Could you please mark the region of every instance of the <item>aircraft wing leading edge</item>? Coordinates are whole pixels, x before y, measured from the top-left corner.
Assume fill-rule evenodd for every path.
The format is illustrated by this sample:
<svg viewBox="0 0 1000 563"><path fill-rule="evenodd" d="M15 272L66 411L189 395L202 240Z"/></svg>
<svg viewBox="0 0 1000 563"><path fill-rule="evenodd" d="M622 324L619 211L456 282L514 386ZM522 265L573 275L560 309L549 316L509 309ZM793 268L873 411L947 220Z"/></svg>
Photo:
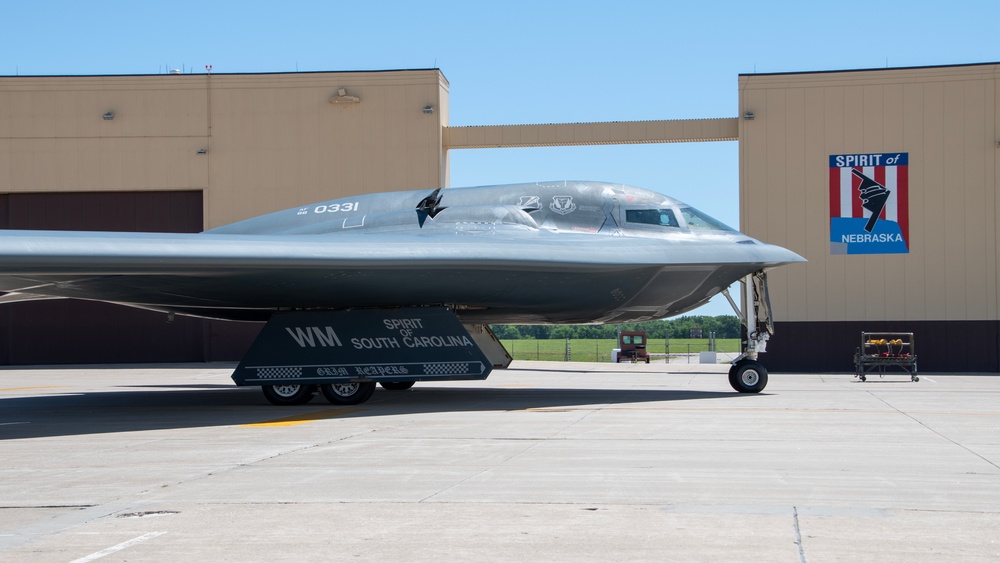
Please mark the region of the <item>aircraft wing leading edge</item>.
<svg viewBox="0 0 1000 563"><path fill-rule="evenodd" d="M724 274L730 282L753 270L776 265L790 259L763 245L749 263L746 249L720 243L685 244L657 239L630 239L628 253L621 252L621 238L566 234L531 233L485 240L475 236L444 239L417 234L353 235L254 235L81 233L10 231L0 234L0 290L28 295L102 300L160 310L218 318L265 320L273 310L295 308L347 308L454 304L502 322L598 322L636 296L662 271L693 271L707 280Z"/></svg>

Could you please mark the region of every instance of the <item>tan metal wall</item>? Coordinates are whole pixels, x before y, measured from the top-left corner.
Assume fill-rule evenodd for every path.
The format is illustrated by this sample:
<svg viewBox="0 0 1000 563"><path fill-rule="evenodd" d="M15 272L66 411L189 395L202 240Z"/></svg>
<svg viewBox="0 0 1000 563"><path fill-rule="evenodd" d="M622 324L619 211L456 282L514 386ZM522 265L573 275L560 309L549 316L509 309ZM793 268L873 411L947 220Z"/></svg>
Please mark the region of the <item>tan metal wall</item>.
<svg viewBox="0 0 1000 563"><path fill-rule="evenodd" d="M734 118L705 119L543 124L446 127L444 131L444 144L447 149L558 146L587 146L611 144L633 144L720 141L737 141L738 121Z"/></svg>
<svg viewBox="0 0 1000 563"><path fill-rule="evenodd" d="M0 193L90 191L204 190L206 227L210 228L275 210L350 195L394 190L432 188L447 184L447 163L441 133L447 122L448 83L438 69L401 71L256 74L57 77L0 77ZM341 88L358 102L331 103ZM101 118L107 111L115 113L112 121Z"/></svg>
<svg viewBox="0 0 1000 563"><path fill-rule="evenodd" d="M1000 203L996 194L1000 175L1000 63L964 66L776 75L741 75L739 81L740 116L751 111L753 119L740 119L740 165L741 229L751 236L793 249L810 262L777 269L771 276L771 298L778 321L966 321L999 319L998 255ZM828 157L832 154L909 152L910 254L886 255L831 255L830 241Z"/></svg>
<svg viewBox="0 0 1000 563"><path fill-rule="evenodd" d="M205 87L189 76L153 77L0 77L0 192L72 191L125 191L143 189L202 189L207 182L207 161L195 158L196 149L204 144L206 116ZM104 120L101 116L108 111L115 112L115 120Z"/></svg>

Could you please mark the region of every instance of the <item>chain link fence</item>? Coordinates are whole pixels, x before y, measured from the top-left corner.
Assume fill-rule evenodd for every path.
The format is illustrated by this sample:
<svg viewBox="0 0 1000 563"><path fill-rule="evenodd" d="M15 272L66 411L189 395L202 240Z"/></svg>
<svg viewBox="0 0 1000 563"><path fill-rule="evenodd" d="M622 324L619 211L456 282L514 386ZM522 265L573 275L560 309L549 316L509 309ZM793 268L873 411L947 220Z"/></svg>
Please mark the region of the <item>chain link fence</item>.
<svg viewBox="0 0 1000 563"><path fill-rule="evenodd" d="M500 341L515 360L596 362L611 362L613 351L617 346L616 339L551 339L547 340L525 339L508 339ZM704 338L700 339L649 339L646 348L651 363L701 363L701 352L715 352L718 363L727 363L738 356L740 348L739 339L724 339Z"/></svg>

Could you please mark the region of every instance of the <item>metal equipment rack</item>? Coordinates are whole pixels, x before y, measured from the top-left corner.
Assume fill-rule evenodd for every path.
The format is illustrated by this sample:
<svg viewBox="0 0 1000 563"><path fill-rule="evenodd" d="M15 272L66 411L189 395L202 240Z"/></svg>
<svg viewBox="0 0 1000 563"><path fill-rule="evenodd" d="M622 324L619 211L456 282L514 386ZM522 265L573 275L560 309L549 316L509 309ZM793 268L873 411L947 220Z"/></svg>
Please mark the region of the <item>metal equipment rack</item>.
<svg viewBox="0 0 1000 563"><path fill-rule="evenodd" d="M861 332L861 345L856 351L854 359L855 365L855 377L864 382L868 373L877 370L881 378L885 376L886 368L895 366L910 376L912 382L920 381L917 375L917 357L915 353L913 333L903 332Z"/></svg>

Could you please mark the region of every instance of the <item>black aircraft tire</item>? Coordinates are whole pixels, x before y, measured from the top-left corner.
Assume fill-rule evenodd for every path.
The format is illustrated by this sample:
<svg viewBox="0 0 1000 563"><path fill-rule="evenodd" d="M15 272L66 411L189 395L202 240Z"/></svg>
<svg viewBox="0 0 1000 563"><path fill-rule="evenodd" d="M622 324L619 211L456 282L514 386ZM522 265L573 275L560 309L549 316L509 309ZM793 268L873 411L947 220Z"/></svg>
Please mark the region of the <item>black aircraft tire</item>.
<svg viewBox="0 0 1000 563"><path fill-rule="evenodd" d="M270 403L280 406L286 406L303 405L311 401L316 392L316 387L313 385L263 385L261 388L265 397Z"/></svg>
<svg viewBox="0 0 1000 563"><path fill-rule="evenodd" d="M324 384L320 386L322 392L325 397L331 404L338 405L355 405L364 403L371 397L375 389L375 382L356 382L346 383Z"/></svg>
<svg viewBox="0 0 1000 563"><path fill-rule="evenodd" d="M741 393L758 393L763 390L766 386L768 379L767 371L760 363L752 360L742 360L731 367L729 373L729 380L733 389Z"/></svg>
<svg viewBox="0 0 1000 563"><path fill-rule="evenodd" d="M415 382L411 381L402 382L392 381L384 381L379 383L384 389L392 391L400 391L407 390L413 387Z"/></svg>

